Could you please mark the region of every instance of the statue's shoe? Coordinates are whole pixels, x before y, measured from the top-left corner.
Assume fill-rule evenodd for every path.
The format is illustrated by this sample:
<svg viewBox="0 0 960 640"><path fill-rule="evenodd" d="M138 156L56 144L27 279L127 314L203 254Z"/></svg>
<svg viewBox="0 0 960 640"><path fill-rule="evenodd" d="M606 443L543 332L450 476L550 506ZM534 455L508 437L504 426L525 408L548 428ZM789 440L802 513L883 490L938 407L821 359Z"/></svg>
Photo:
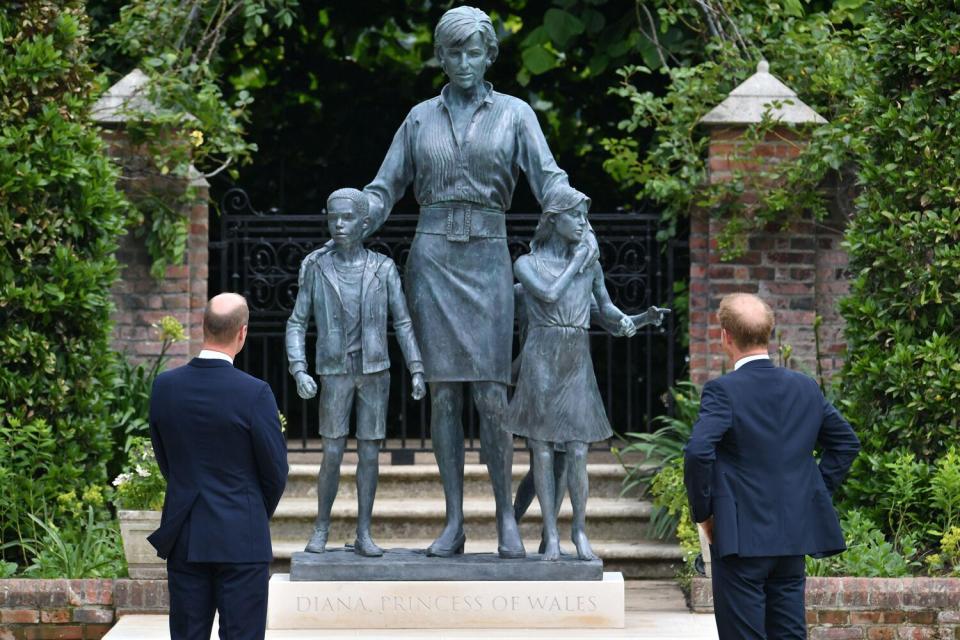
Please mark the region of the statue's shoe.
<svg viewBox="0 0 960 640"><path fill-rule="evenodd" d="M452 542L448 547L440 538L430 545L425 554L430 557L450 557L463 554L466 537L462 531Z"/></svg>
<svg viewBox="0 0 960 640"><path fill-rule="evenodd" d="M368 537L359 537L355 539L353 547L355 554L366 557L380 557L384 555L384 551Z"/></svg>
<svg viewBox="0 0 960 640"><path fill-rule="evenodd" d="M525 549L515 519L511 517L498 523L498 554L501 558L508 559L518 559L526 557Z"/></svg>
<svg viewBox="0 0 960 640"><path fill-rule="evenodd" d="M328 531L321 529L315 529L311 538L305 548L305 552L316 553L324 553L328 535Z"/></svg>

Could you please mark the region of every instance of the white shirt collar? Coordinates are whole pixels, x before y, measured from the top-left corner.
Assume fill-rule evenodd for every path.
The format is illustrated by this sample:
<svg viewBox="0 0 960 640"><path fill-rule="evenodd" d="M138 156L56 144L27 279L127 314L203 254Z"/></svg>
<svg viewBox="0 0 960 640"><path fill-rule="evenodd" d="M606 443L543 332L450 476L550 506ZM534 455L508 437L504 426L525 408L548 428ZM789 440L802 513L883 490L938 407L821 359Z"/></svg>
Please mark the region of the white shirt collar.
<svg viewBox="0 0 960 640"><path fill-rule="evenodd" d="M737 370L746 364L753 361L765 359L769 361L770 357L768 354L757 354L755 355L745 356L737 361L734 366L734 370Z"/></svg>
<svg viewBox="0 0 960 640"><path fill-rule="evenodd" d="M234 359L225 353L209 349L202 349L196 358L207 359L217 359L224 360L232 364Z"/></svg>

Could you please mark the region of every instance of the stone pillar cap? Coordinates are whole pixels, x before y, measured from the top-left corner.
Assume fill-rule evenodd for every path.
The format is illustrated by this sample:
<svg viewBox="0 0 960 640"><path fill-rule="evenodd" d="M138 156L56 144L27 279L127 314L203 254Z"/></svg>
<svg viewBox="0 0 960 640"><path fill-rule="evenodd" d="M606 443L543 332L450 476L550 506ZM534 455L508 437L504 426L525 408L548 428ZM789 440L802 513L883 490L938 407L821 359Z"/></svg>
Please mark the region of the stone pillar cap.
<svg viewBox="0 0 960 640"><path fill-rule="evenodd" d="M107 90L94 104L91 109L91 118L96 122L102 124L120 124L128 121L144 119L149 120L151 116L160 113L161 109L147 98L147 90L150 80L148 76L138 68L134 69ZM198 118L186 111L184 115L187 121L198 122Z"/></svg>
<svg viewBox="0 0 960 640"><path fill-rule="evenodd" d="M762 59L758 63L756 72L732 91L727 98L709 112L699 122L708 125L748 125L762 122L765 114L773 121L784 124L826 124L826 120L798 98L796 93L769 72L769 63Z"/></svg>

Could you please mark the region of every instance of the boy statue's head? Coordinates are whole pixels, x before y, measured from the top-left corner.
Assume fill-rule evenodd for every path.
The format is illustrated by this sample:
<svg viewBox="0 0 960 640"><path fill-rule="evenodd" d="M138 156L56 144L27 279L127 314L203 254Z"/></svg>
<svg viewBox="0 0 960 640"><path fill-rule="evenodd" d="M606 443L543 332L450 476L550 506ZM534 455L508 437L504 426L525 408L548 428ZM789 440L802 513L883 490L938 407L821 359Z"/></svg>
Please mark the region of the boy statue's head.
<svg viewBox="0 0 960 640"><path fill-rule="evenodd" d="M349 188L335 190L330 196L327 201L328 229L335 244L339 246L350 246L362 241L364 233L370 224L368 201L366 195L357 189Z"/></svg>

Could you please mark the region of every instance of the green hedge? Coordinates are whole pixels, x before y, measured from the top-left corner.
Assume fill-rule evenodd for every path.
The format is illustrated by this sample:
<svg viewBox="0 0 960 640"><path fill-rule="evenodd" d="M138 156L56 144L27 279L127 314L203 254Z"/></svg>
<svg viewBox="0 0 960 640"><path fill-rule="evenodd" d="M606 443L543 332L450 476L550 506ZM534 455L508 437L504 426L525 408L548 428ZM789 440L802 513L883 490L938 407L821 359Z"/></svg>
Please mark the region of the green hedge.
<svg viewBox="0 0 960 640"><path fill-rule="evenodd" d="M0 487L0 533L3 543L42 536L28 513L56 523L65 495L82 495L91 486L106 486L106 464L112 452L109 411L113 356L109 346L111 298L108 291L119 272L114 254L126 217L124 200L115 187L117 173L104 154L103 143L88 117L95 90L93 72L89 63L84 4L78 0L54 2L33 0L0 4L0 302ZM4 551L8 557L17 557L19 544Z"/></svg>
<svg viewBox="0 0 960 640"><path fill-rule="evenodd" d="M843 409L863 441L864 451L856 463L847 490L849 502L881 516L876 501L896 487L911 504L896 509L909 511L905 517L935 531L944 525L944 511L926 506L932 488L925 483L950 445L960 442L960 148L960 28L960 11L955 4L933 0L877 1L865 31L867 54L878 80L863 96L863 128L867 133L867 153L860 161L859 173L863 190L847 234L852 273L851 294L841 307L847 322L848 355L842 378ZM913 487L896 485L897 478L912 478Z"/></svg>

